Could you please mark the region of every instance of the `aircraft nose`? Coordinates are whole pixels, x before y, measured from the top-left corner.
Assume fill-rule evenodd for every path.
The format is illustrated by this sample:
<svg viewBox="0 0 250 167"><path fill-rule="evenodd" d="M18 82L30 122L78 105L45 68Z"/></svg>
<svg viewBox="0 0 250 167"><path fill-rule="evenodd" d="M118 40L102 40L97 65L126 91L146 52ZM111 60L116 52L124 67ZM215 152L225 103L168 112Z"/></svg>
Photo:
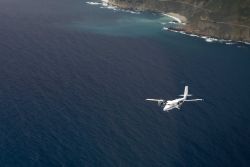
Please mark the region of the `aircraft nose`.
<svg viewBox="0 0 250 167"><path fill-rule="evenodd" d="M169 106L166 105L163 109L163 111L168 111L169 110Z"/></svg>

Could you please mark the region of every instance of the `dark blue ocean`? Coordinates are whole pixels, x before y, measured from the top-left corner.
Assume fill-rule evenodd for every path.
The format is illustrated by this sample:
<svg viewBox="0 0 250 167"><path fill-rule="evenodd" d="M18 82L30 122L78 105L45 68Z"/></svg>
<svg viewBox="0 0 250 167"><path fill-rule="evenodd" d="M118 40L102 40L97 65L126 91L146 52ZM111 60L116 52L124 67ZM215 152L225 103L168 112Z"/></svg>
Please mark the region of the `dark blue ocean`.
<svg viewBox="0 0 250 167"><path fill-rule="evenodd" d="M0 0L0 167L91 167L95 166L114 167L161 167L165 166L176 167L213 167L245 167L250 166L250 46L242 44L227 45L217 42L209 43L202 39L162 30L163 25L168 19L157 14L149 13L133 14L126 11L113 10L104 8L100 5L90 5L81 0ZM198 98L204 98L205 101L197 103L185 103L180 110L173 110L167 113L153 103L144 102L144 98L157 98L174 99L182 93L185 85L189 86L191 94Z"/></svg>

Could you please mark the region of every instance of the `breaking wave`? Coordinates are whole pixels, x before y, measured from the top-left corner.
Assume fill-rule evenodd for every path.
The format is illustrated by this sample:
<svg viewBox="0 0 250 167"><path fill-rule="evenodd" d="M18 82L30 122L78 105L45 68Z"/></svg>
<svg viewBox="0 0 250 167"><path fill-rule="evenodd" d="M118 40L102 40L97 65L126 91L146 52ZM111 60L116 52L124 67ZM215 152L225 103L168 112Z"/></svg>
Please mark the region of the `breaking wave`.
<svg viewBox="0 0 250 167"><path fill-rule="evenodd" d="M102 3L98 2L88 2L90 1L86 2L87 4L92 5L102 5Z"/></svg>
<svg viewBox="0 0 250 167"><path fill-rule="evenodd" d="M248 42L239 41L235 41L223 39L216 38L207 36L198 35L184 32L185 31L180 31L172 29L167 27L163 27L163 30L169 31L182 34L192 37L200 38L205 40L206 42L210 43L217 42L222 43L227 45L231 45L240 44L250 45L250 43Z"/></svg>

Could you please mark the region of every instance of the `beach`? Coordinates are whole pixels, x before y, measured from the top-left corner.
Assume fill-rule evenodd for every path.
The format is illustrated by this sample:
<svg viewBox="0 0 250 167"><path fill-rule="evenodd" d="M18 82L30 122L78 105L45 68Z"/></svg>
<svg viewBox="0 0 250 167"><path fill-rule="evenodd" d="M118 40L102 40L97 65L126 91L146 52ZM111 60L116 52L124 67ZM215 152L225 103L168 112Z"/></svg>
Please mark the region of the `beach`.
<svg viewBox="0 0 250 167"><path fill-rule="evenodd" d="M181 15L177 13L173 13L172 12L168 13L164 14L164 15L169 17L175 20L179 23L184 24L186 24L187 20L187 18L186 17Z"/></svg>

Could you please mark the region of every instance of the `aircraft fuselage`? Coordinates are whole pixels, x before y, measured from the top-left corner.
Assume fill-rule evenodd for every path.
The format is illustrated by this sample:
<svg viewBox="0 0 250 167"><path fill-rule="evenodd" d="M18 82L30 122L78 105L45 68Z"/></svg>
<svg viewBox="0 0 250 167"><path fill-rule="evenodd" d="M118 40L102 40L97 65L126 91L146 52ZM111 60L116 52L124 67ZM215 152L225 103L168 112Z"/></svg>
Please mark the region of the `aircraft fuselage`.
<svg viewBox="0 0 250 167"><path fill-rule="evenodd" d="M187 98L178 98L180 99L176 99L171 101L167 101L166 105L164 106L163 111L167 111L171 110L175 108L180 109L180 106L185 102L183 101Z"/></svg>

